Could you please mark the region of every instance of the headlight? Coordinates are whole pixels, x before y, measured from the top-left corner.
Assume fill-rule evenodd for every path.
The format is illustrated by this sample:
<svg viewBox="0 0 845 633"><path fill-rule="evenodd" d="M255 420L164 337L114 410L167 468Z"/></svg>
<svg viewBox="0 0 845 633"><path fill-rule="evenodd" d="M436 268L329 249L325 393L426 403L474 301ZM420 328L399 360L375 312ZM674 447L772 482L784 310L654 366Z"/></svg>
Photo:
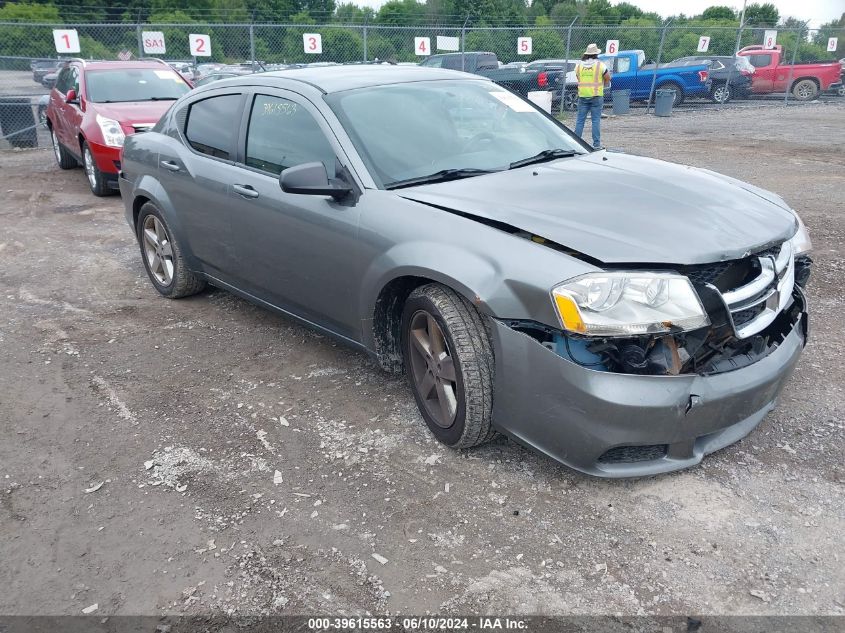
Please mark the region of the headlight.
<svg viewBox="0 0 845 633"><path fill-rule="evenodd" d="M812 249L812 242L808 230L799 216L795 214L799 225L798 229L794 236L790 240L794 256L797 257L803 254L809 253Z"/></svg>
<svg viewBox="0 0 845 633"><path fill-rule="evenodd" d="M563 329L577 334L597 336L627 336L695 329L709 325L710 321L695 290L686 276L668 273L628 272L599 272L587 274L561 284L551 291Z"/></svg>
<svg viewBox="0 0 845 633"><path fill-rule="evenodd" d="M120 125L117 121L96 114L96 121L100 128L106 145L113 147L122 147L125 139L125 135Z"/></svg>

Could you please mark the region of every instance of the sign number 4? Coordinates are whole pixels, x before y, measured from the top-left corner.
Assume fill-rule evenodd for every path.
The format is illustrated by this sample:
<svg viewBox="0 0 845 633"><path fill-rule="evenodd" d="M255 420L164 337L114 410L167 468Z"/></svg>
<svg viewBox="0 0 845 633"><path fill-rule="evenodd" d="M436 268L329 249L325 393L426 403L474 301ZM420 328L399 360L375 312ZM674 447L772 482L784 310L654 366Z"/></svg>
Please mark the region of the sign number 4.
<svg viewBox="0 0 845 633"><path fill-rule="evenodd" d="M430 54L431 47L430 46L430 37L415 37L414 40L415 54L419 56L426 56Z"/></svg>

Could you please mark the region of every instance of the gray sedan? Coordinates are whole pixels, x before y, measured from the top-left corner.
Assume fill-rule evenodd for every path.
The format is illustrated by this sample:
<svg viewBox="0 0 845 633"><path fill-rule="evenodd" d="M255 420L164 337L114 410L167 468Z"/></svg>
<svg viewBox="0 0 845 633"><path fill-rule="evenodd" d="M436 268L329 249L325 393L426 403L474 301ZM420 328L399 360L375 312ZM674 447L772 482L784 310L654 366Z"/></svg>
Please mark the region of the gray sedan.
<svg viewBox="0 0 845 633"><path fill-rule="evenodd" d="M158 292L173 299L198 293L209 283L310 325L370 354L387 372L405 372L424 421L437 439L453 448L472 448L502 433L581 472L610 477L638 476L683 468L750 433L772 407L799 358L807 337L807 308L802 288L810 274L810 238L796 214L778 196L712 172L619 153L591 150L561 124L521 98L481 77L440 69L361 65L279 71L220 81L195 90L176 102L150 133L128 136L124 147L120 183L128 221L136 235L150 280Z"/></svg>

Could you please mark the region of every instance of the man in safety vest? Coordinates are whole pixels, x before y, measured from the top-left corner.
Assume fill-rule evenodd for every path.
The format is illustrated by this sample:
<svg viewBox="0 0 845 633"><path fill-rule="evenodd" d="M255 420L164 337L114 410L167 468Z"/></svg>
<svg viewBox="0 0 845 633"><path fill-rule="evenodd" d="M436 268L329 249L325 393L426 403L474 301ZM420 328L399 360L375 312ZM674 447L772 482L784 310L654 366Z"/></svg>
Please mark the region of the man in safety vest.
<svg viewBox="0 0 845 633"><path fill-rule="evenodd" d="M578 103L575 132L581 138L588 111L591 116L592 138L593 146L596 150L601 148L600 127L601 114L604 101L604 87L610 87L610 73L606 65L597 58L601 51L593 42L587 48L575 70L578 83Z"/></svg>

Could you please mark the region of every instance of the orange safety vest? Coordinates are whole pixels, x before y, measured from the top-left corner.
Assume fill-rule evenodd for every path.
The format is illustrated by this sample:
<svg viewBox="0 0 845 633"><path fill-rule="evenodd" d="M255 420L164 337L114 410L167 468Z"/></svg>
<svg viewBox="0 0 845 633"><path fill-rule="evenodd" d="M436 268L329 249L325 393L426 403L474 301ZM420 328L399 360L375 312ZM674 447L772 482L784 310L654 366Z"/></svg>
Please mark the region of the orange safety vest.
<svg viewBox="0 0 845 633"><path fill-rule="evenodd" d="M596 60L588 65L583 62L578 63L576 70L576 75L578 82L578 96L582 98L590 98L604 95L604 75L607 70L606 66L599 60Z"/></svg>

